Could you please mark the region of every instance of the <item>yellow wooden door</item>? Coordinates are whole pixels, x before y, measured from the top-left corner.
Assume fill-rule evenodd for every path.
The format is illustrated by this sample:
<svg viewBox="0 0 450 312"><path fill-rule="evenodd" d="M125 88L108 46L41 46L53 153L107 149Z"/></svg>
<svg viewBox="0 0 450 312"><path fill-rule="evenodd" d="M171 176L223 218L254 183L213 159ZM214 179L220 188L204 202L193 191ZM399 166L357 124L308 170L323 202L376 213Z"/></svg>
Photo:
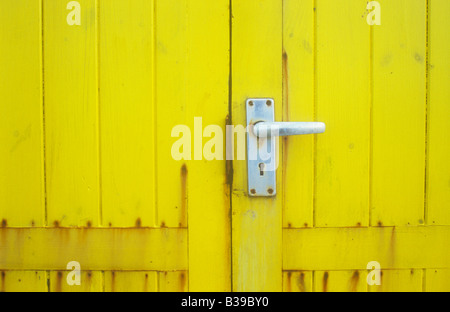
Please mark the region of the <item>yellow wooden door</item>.
<svg viewBox="0 0 450 312"><path fill-rule="evenodd" d="M0 0L0 281L0 291L435 291L450 291L450 164L449 124L450 43L448 32L450 4L447 0L378 0L380 25L367 23L375 7L368 8L368 1L301 0ZM227 124L246 126L246 102L248 98L274 98L276 121L323 121L328 127L324 134L282 138L280 146L276 197L257 198L248 195L246 160L207 159L202 152L212 134L206 126L217 125L225 135ZM171 151L180 133L173 129L190 129L191 159L176 160ZM375 261L381 265L381 285L368 286L366 279L372 272L367 263ZM70 284L75 261L81 269L81 285Z"/></svg>
<svg viewBox="0 0 450 312"><path fill-rule="evenodd" d="M194 116L202 116L204 124L225 125L228 112L229 81L229 1L151 0L6 0L0 2L0 147L0 252L1 290L78 291L162 291L208 290L227 291L231 288L229 194L225 162L177 161L171 157L172 128L177 125L193 125ZM81 269L81 285L70 285L65 281L74 268L68 263L77 261Z"/></svg>
<svg viewBox="0 0 450 312"><path fill-rule="evenodd" d="M232 236L233 290L304 291L450 291L450 244L449 117L450 50L447 15L450 9L449 2L442 0L380 0L375 3L364 0L340 1L325 0L243 1L234 0L232 6L232 122L245 124L245 99L257 97L274 97L276 121L320 121L327 125L326 133L300 137L286 137L281 140L280 165L277 174L277 195L273 198L252 198L247 196L247 171L245 162L235 161L232 200ZM373 273L380 273L381 285L370 285L374 279ZM380 271L369 265L373 261L378 262Z"/></svg>

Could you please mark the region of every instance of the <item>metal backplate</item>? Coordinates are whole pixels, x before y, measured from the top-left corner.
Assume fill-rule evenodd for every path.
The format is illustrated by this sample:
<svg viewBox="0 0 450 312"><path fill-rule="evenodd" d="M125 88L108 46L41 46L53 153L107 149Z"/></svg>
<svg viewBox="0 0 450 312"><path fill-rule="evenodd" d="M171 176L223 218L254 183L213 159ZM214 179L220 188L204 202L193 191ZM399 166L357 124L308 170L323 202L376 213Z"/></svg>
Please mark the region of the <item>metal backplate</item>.
<svg viewBox="0 0 450 312"><path fill-rule="evenodd" d="M276 170L277 166L276 151L276 137L258 138L253 132L253 125L259 122L274 122L274 100L269 98L262 98L260 99L249 99L246 101L247 123L247 150L248 192L249 196L257 196L270 197L276 195Z"/></svg>

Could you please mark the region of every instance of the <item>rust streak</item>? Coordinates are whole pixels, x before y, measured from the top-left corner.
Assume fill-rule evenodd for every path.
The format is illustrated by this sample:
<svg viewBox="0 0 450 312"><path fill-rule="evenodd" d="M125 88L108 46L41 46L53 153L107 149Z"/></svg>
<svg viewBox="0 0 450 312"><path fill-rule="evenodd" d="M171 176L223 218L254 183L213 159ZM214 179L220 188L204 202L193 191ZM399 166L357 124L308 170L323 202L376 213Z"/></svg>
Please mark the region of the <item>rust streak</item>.
<svg viewBox="0 0 450 312"><path fill-rule="evenodd" d="M62 290L62 281L63 273L60 271L58 271L57 274L57 279L56 283L55 292L61 292Z"/></svg>
<svg viewBox="0 0 450 312"><path fill-rule="evenodd" d="M297 280L297 282L300 292L305 292L306 290L304 278L305 278L305 275L302 271Z"/></svg>
<svg viewBox="0 0 450 312"><path fill-rule="evenodd" d="M186 283L185 273L182 272L180 275L180 280L179 278L180 284L180 291L185 291L185 287Z"/></svg>
<svg viewBox="0 0 450 312"><path fill-rule="evenodd" d="M323 292L327 292L328 284L329 273L327 272L325 272L323 276Z"/></svg>
<svg viewBox="0 0 450 312"><path fill-rule="evenodd" d="M115 292L115 273L113 270L111 273L111 292Z"/></svg>
<svg viewBox="0 0 450 312"><path fill-rule="evenodd" d="M135 223L135 225L138 229L139 227L140 229L142 222L140 218L138 218Z"/></svg>
<svg viewBox="0 0 450 312"><path fill-rule="evenodd" d="M233 136L232 138L233 133L230 128L226 128L226 139L227 139L225 148L226 154L226 186L227 184L230 188L232 187L233 179L233 172L232 159L235 157L232 153L233 149L234 150L232 145L231 144L233 141ZM227 115L226 120L226 126L230 126L231 124L231 120L230 115Z"/></svg>
<svg viewBox="0 0 450 312"><path fill-rule="evenodd" d="M359 280L359 272L357 271L355 271L351 279L351 286L350 288L351 292L355 292L357 291L357 287Z"/></svg>
<svg viewBox="0 0 450 312"><path fill-rule="evenodd" d="M3 270L1 273L1 285L0 292L5 292L6 290L6 286L5 288L6 282L6 274Z"/></svg>
<svg viewBox="0 0 450 312"><path fill-rule="evenodd" d="M287 274L287 292L292 292L291 285L291 278L292 274L293 273L289 272Z"/></svg>
<svg viewBox="0 0 450 312"><path fill-rule="evenodd" d="M181 224L185 226L186 226L186 222L187 216L186 211L187 213L187 167L184 163L181 167L180 173L181 183L181 212L180 210L181 218Z"/></svg>

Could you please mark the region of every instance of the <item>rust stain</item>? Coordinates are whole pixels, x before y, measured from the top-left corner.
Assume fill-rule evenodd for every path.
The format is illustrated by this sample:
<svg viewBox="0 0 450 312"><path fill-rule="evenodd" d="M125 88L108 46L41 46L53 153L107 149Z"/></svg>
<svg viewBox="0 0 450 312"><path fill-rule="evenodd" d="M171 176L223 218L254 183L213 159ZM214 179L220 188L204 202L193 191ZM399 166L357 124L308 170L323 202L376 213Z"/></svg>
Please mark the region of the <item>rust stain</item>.
<svg viewBox="0 0 450 312"><path fill-rule="evenodd" d="M327 272L325 272L323 276L323 292L327 292L328 283L329 273Z"/></svg>
<svg viewBox="0 0 450 312"><path fill-rule="evenodd" d="M297 280L297 282L300 292L305 292L306 290L304 278L305 278L305 275L302 271Z"/></svg>
<svg viewBox="0 0 450 312"><path fill-rule="evenodd" d="M112 223L110 221L109 223L109 227L112 227Z"/></svg>
<svg viewBox="0 0 450 312"><path fill-rule="evenodd" d="M6 274L3 270L1 273L1 285L0 292L5 292L6 288L5 286L6 282Z"/></svg>
<svg viewBox="0 0 450 312"><path fill-rule="evenodd" d="M187 203L187 175L188 173L186 164L182 164L180 171L181 185L181 212L180 210L181 218L181 223L186 226L186 221L187 213L186 215Z"/></svg>
<svg viewBox="0 0 450 312"><path fill-rule="evenodd" d="M88 220L87 225L88 228L92 227L92 225L91 221L89 221Z"/></svg>
<svg viewBox="0 0 450 312"><path fill-rule="evenodd" d="M5 219L3 219L1 224L3 228L4 227L7 227L7 220Z"/></svg>
<svg viewBox="0 0 450 312"><path fill-rule="evenodd" d="M185 291L186 279L185 274L183 271L180 275L179 281L180 283L180 291Z"/></svg>
<svg viewBox="0 0 450 312"><path fill-rule="evenodd" d="M291 228L292 226L292 224L290 223L288 223L288 227Z"/></svg>
<svg viewBox="0 0 450 312"><path fill-rule="evenodd" d="M359 227L361 227L361 222L358 222L356 226Z"/></svg>
<svg viewBox="0 0 450 312"><path fill-rule="evenodd" d="M304 227L308 227L308 223L305 222L304 225Z"/></svg>
<svg viewBox="0 0 450 312"><path fill-rule="evenodd" d="M31 226L34 227L35 225L35 221L33 219L31 222Z"/></svg>
<svg viewBox="0 0 450 312"><path fill-rule="evenodd" d="M291 284L291 280L292 274L293 273L289 272L287 274L287 292L292 292Z"/></svg>
<svg viewBox="0 0 450 312"><path fill-rule="evenodd" d="M148 274L145 274L144 288L143 292L148 292Z"/></svg>
<svg viewBox="0 0 450 312"><path fill-rule="evenodd" d="M358 271L355 271L353 274L353 275L351 279L351 285L350 290L351 292L355 292L357 291L357 287L359 280L359 278L360 276Z"/></svg>
<svg viewBox="0 0 450 312"><path fill-rule="evenodd" d="M63 273L60 271L58 271L57 274L57 279L55 288L55 292L61 292L62 290L62 283Z"/></svg>
<svg viewBox="0 0 450 312"><path fill-rule="evenodd" d="M168 227L166 226L164 221L163 220L160 227L163 228Z"/></svg>
<svg viewBox="0 0 450 312"><path fill-rule="evenodd" d="M115 273L113 270L111 273L111 292L115 292Z"/></svg>
<svg viewBox="0 0 450 312"><path fill-rule="evenodd" d="M140 228L142 223L141 219L139 218L138 217L135 223L135 226L138 228Z"/></svg>
<svg viewBox="0 0 450 312"><path fill-rule="evenodd" d="M55 220L54 223L54 227L58 227L56 228L60 227L60 224L58 220Z"/></svg>
<svg viewBox="0 0 450 312"><path fill-rule="evenodd" d="M380 227L382 227L382 222L380 220L378 223L379 228Z"/></svg>

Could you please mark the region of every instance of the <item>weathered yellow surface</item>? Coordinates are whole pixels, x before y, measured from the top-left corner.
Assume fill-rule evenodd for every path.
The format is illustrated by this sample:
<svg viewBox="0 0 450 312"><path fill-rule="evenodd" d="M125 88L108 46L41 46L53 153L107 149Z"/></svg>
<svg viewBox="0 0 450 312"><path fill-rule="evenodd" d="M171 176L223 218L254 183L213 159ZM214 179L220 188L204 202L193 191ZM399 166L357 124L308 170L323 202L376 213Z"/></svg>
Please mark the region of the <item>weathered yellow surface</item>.
<svg viewBox="0 0 450 312"><path fill-rule="evenodd" d="M187 229L175 229L123 228L106 229L96 228L86 229L24 228L20 229L0 228L0 269L17 270L65 270L68 263L75 260L80 263L82 270L187 270Z"/></svg>
<svg viewBox="0 0 450 312"><path fill-rule="evenodd" d="M47 279L48 274L44 271L0 271L0 292L48 292Z"/></svg>
<svg viewBox="0 0 450 312"><path fill-rule="evenodd" d="M363 271L353 270L355 271L314 271L314 292L363 292L367 291L367 285L366 280L367 276L367 272Z"/></svg>
<svg viewBox="0 0 450 312"><path fill-rule="evenodd" d="M450 262L450 254L448 250L448 245L450 241L450 226L423 226L421 227L381 227L359 228L326 228L304 229L283 229L283 270L337 270L366 269L368 263L372 261L380 262L381 269L434 268L447 268Z"/></svg>
<svg viewBox="0 0 450 312"><path fill-rule="evenodd" d="M429 51L428 72L428 113L427 178L426 219L428 224L445 225L450 225L450 134L450 124L449 120L450 112L450 107L449 103L450 99L450 49L448 12L450 12L450 1L431 0L429 3L429 38L428 47Z"/></svg>
<svg viewBox="0 0 450 312"><path fill-rule="evenodd" d="M4 25L0 28L0 173L0 219L4 225L13 226L43 226L45 213L44 202L43 138L42 133L43 129L42 86L42 41L41 34L42 26L40 1L31 1L20 0L16 1L0 1L0 19Z"/></svg>
<svg viewBox="0 0 450 312"><path fill-rule="evenodd" d="M412 1L398 0L394 1L380 1L383 12L382 26L373 28L373 47L372 64L373 68L372 141L371 225L399 226L424 224L425 131L426 111L426 65L427 61L426 44L426 22L427 10L426 1L416 0Z"/></svg>
<svg viewBox="0 0 450 312"><path fill-rule="evenodd" d="M285 0L283 4L283 61L282 65L283 75L283 121L314 121L315 113L315 81L314 62L315 54L314 1ZM284 193L283 202L283 227L313 227L314 164L314 152L315 136L295 136L283 138L282 163L282 169Z"/></svg>
<svg viewBox="0 0 450 312"><path fill-rule="evenodd" d="M282 5L281 1L263 0L249 0L247 1L232 1L232 97L231 101L232 119L233 124L246 125L245 104L247 98L256 97L266 97L273 98L275 102L275 113L277 120L281 120L282 114L282 72L281 68L282 58ZM247 165L245 160L234 160L233 164L232 223L232 243L233 291L282 291L282 273L281 269L282 255L281 251L282 231L282 189L278 188L276 198L249 198L247 194ZM277 181L280 185L282 179L281 170L278 170Z"/></svg>
<svg viewBox="0 0 450 312"><path fill-rule="evenodd" d="M316 226L324 227L331 226L347 226L368 225L369 175L369 158L370 98L369 94L370 62L370 38L369 27L363 14L367 3L367 0L358 0L341 2L337 1L317 0L316 5L315 44L316 90L316 119L325 123L327 127L326 134L317 135L315 180L316 186L314 194L315 200L314 213Z"/></svg>
<svg viewBox="0 0 450 312"><path fill-rule="evenodd" d="M50 274L49 284L49 288L50 292L103 292L103 276L102 272L94 271L82 271L80 278L80 285L69 285L67 282L67 278L70 271L51 271Z"/></svg>
<svg viewBox="0 0 450 312"><path fill-rule="evenodd" d="M449 291L450 237L450 121L450 73L449 0L381 0L381 25L367 25L367 0L338 1L328 0L80 0L81 25L67 25L68 0L0 0L0 267L0 291L317 291ZM225 135L225 124L246 125L245 100L251 97L274 97L276 121L322 121L328 126L324 134L280 139L280 163L277 173L277 195L273 198L249 198L247 192L247 160L209 160L195 151L214 136L204 131L208 125L217 125ZM191 129L191 160L172 159L172 127L185 124ZM381 286L367 286L367 262L379 261L382 272ZM67 285L67 262L80 261L82 285ZM194 118L202 117L202 126L194 127Z"/></svg>

